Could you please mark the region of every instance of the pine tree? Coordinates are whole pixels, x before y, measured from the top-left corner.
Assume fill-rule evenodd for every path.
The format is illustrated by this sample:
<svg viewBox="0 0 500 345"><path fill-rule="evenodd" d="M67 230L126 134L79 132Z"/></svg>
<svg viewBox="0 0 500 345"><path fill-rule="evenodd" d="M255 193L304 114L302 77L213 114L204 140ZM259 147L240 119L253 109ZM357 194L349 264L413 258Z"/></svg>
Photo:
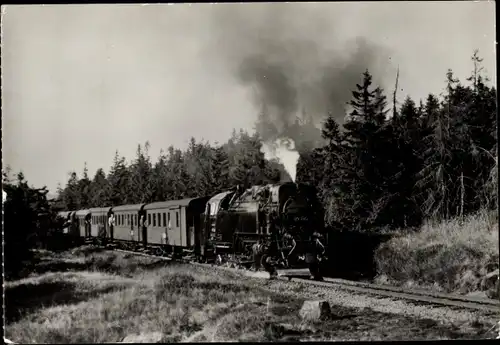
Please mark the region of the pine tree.
<svg viewBox="0 0 500 345"><path fill-rule="evenodd" d="M496 129L497 125L496 112L496 90L492 87L488 87L485 82L489 81L482 73L484 69L481 63L484 60L479 57L479 51L476 50L471 58L473 62L473 70L471 76L466 79L472 83L472 94L465 121L467 126L470 143L469 144L471 160L470 165L471 170L470 179L471 192L475 192L474 209L481 207L481 205L490 205L490 191L484 190L491 176L491 171L496 164L497 150L497 133Z"/></svg>
<svg viewBox="0 0 500 345"><path fill-rule="evenodd" d="M447 84L444 99L441 105L441 109L431 115L435 117L432 122L432 133L424 139L426 143L426 148L423 167L417 176L418 180L417 186L421 189L425 189L425 200L423 204L423 211L425 216L437 219L447 219L452 216L454 191L456 182L453 161L453 138L449 128L454 123L452 118L457 117L454 99L454 93L458 85L458 81L454 76L452 71L448 70L446 77Z"/></svg>
<svg viewBox="0 0 500 345"><path fill-rule="evenodd" d="M154 184L152 171L153 169L149 154L149 142L146 142L143 149L139 143L136 153L136 158L130 167L129 172L127 187L128 190L127 195L127 203L144 203L151 202L154 197Z"/></svg>
<svg viewBox="0 0 500 345"><path fill-rule="evenodd" d="M4 248L4 256L5 260L4 269L6 277L10 279L15 277L20 273L25 260L30 260L33 254L28 249L47 244L46 238L55 218L55 214L51 210L47 198L48 191L46 187L38 188L30 187L26 181L23 172L17 173L17 181L13 181L3 184L2 188L7 193L8 197L3 206L4 214L4 228L3 239L5 243Z"/></svg>
<svg viewBox="0 0 500 345"><path fill-rule="evenodd" d="M222 144L214 149L214 157L213 164L214 174L216 178L214 189L215 191L220 192L231 188L229 181L229 157Z"/></svg>
<svg viewBox="0 0 500 345"><path fill-rule="evenodd" d="M109 200L106 201L111 205L121 205L131 203L137 203L137 199L134 199L135 195L131 197L131 193L136 191L130 189L129 184L130 178L130 174L128 169L126 165L125 157L119 155L118 149L115 153L114 161L107 179L109 182Z"/></svg>
<svg viewBox="0 0 500 345"><path fill-rule="evenodd" d="M12 170L10 166L11 165L6 165L4 169L2 169L2 184L7 184L11 183L11 176Z"/></svg>
<svg viewBox="0 0 500 345"><path fill-rule="evenodd" d="M78 202L80 208L85 209L91 207L90 196L90 188L91 182L88 176L88 173L87 164L85 161L83 172L83 177L78 182L78 188L79 198Z"/></svg>
<svg viewBox="0 0 500 345"><path fill-rule="evenodd" d="M77 175L74 171L69 174L70 176L66 186L63 193L63 200L66 210L72 210L72 211L80 209L80 200L81 198Z"/></svg>
<svg viewBox="0 0 500 345"><path fill-rule="evenodd" d="M316 155L313 160L318 169L322 168L322 172L317 172L318 179L317 186L320 191L322 200L327 206L325 212L326 220L331 226L335 223L340 223L339 215L343 213L338 210L345 205L343 198L349 193L345 189L347 185L345 172L350 169L346 164L347 153L344 147L344 137L340 130L340 127L331 112L323 125L322 136L327 143L321 150L316 150Z"/></svg>
<svg viewBox="0 0 500 345"><path fill-rule="evenodd" d="M342 182L344 190L350 190L350 217L355 221L358 228L364 228L378 222L379 211L385 207L386 201L383 197L383 187L385 182L384 171L387 162L382 153L386 153L387 144L385 128L386 110L386 99L380 87L372 88L372 77L369 72L365 71L362 84L356 84L357 91L352 91L353 99L349 103L352 108L348 121L344 124L346 145L346 158L350 155L352 164L350 171L346 171L346 179Z"/></svg>
<svg viewBox="0 0 500 345"><path fill-rule="evenodd" d="M106 175L103 169L99 168L96 173L91 183L90 188L90 204L94 207L104 207L112 205L111 202L111 187L109 182L106 177Z"/></svg>
<svg viewBox="0 0 500 345"><path fill-rule="evenodd" d="M167 172L167 180L169 185L172 186L172 191L169 196L169 200L174 200L186 198L189 192L190 177L186 170L186 167L184 163L184 156L181 150L175 149L172 145L168 149Z"/></svg>
<svg viewBox="0 0 500 345"><path fill-rule="evenodd" d="M160 154L157 161L153 167L152 176L154 188L153 191L153 201L157 202L160 201L168 200L168 197L172 192L171 186L168 183L167 176L168 172L167 161L168 157L163 150L160 150Z"/></svg>

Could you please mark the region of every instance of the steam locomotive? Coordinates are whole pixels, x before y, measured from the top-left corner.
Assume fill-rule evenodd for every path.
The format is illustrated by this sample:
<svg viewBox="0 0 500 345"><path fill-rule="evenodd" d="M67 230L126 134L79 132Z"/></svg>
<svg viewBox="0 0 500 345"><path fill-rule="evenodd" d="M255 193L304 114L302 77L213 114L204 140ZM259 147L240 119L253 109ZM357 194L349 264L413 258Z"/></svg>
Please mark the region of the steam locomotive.
<svg viewBox="0 0 500 345"><path fill-rule="evenodd" d="M64 232L73 237L82 240L102 243L119 248L143 251L165 256L181 256L199 261L246 266L252 263L252 246L258 242L269 247L268 253L276 265L290 266L286 258L292 247L289 238L294 239L298 259L293 262L294 267L302 266L303 244L311 240L313 232L324 233L322 206L317 198L315 188L305 184L285 183L254 186L245 190L239 187L218 194L214 196L131 205L124 205L83 210L60 212L59 216L64 220Z"/></svg>

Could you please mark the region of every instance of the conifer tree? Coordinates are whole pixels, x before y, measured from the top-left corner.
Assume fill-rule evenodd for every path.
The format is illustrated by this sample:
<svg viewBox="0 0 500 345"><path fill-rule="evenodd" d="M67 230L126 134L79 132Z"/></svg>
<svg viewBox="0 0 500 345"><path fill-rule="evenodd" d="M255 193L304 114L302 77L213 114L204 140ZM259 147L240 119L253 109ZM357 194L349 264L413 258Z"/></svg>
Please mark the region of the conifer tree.
<svg viewBox="0 0 500 345"><path fill-rule="evenodd" d="M69 174L70 176L63 194L63 201L67 210L74 211L80 209L80 199L81 199L79 186L78 183L78 178L76 172L73 171Z"/></svg>
<svg viewBox="0 0 500 345"><path fill-rule="evenodd" d="M168 171L167 162L168 158L164 151L160 149L160 154L157 161L153 167L152 176L154 188L153 191L153 198L154 202L168 200L169 195L172 194L172 187L168 183Z"/></svg>
<svg viewBox="0 0 500 345"><path fill-rule="evenodd" d="M90 188L91 182L88 176L88 173L87 164L85 161L83 172L83 176L78 182L79 207L83 209L87 209L91 207L90 196Z"/></svg>
<svg viewBox="0 0 500 345"><path fill-rule="evenodd" d="M103 169L99 168L96 172L90 186L90 202L93 207L104 207L112 205L111 202L111 187L109 182Z"/></svg>
<svg viewBox="0 0 500 345"><path fill-rule="evenodd" d="M150 143L146 142L143 149L139 143L136 152L136 159L129 168L127 200L128 203L144 203L151 202L154 197L154 184L152 171L153 169L149 154Z"/></svg>
<svg viewBox="0 0 500 345"><path fill-rule="evenodd" d="M386 117L386 99L380 87L372 88L372 77L369 71L364 71L362 84L356 84L357 90L352 92L353 98L349 103L352 108L349 121L344 124L346 134L345 139L347 143L345 151L350 151L352 164L346 181L342 181L345 190L350 190L351 219L357 219L356 224L357 228L364 228L372 223L377 223L378 214L385 206L386 201L383 196L384 174L382 170L385 166L387 160L382 153L386 151L384 126Z"/></svg>
<svg viewBox="0 0 500 345"><path fill-rule="evenodd" d="M111 205L121 205L129 203L136 203L136 199L132 199L136 196L131 197L130 196L131 191L129 187L130 179L130 175L128 169L126 165L125 157L119 155L118 149L115 153L114 161L110 171L107 178L109 182L109 200L107 201Z"/></svg>

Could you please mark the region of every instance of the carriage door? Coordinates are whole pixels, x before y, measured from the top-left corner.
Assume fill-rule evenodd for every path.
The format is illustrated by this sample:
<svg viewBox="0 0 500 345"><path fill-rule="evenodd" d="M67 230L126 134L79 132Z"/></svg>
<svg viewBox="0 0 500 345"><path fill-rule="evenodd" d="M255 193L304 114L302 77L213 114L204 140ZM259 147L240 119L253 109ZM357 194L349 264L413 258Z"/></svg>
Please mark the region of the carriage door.
<svg viewBox="0 0 500 345"><path fill-rule="evenodd" d="M170 241L170 244L174 246L181 246L182 244L182 235L180 229L180 219L179 208L174 208L176 209L170 209L168 213L169 218L168 221L168 237Z"/></svg>
<svg viewBox="0 0 500 345"><path fill-rule="evenodd" d="M114 225L112 224L113 223L109 224L110 220L110 217L114 214L111 212L109 212L107 216L107 222L106 222L109 228L110 238L112 241L114 238Z"/></svg>
<svg viewBox="0 0 500 345"><path fill-rule="evenodd" d="M133 240L134 226L134 224L136 220L137 214L131 213L130 215L131 219L130 222L130 226L129 231L131 239Z"/></svg>
<svg viewBox="0 0 500 345"><path fill-rule="evenodd" d="M142 241L145 248L147 245L147 235L148 227L152 226L151 225L151 213L147 212L145 212L144 215L144 221L147 226L143 226L143 224L141 224L141 231Z"/></svg>

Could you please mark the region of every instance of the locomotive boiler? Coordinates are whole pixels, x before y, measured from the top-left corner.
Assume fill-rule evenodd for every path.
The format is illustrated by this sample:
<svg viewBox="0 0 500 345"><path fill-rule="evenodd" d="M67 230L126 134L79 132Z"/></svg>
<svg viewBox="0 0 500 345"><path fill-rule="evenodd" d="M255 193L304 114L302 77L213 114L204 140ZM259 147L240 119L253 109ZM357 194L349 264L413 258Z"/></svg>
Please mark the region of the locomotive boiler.
<svg viewBox="0 0 500 345"><path fill-rule="evenodd" d="M207 257L211 257L219 263L229 261L238 264L251 263L252 251L252 246L258 242L266 246L273 261L278 265L290 266L286 258L292 247L289 239L294 238L296 245L295 251L299 260L294 260L294 266L300 265L301 249L304 243L311 240L311 236L314 232L323 233L323 211L317 198L315 188L305 184L287 183L254 186L245 190L238 188L232 191L221 193L213 197L207 202L205 211L203 215L203 227L206 244L203 249L203 254Z"/></svg>

